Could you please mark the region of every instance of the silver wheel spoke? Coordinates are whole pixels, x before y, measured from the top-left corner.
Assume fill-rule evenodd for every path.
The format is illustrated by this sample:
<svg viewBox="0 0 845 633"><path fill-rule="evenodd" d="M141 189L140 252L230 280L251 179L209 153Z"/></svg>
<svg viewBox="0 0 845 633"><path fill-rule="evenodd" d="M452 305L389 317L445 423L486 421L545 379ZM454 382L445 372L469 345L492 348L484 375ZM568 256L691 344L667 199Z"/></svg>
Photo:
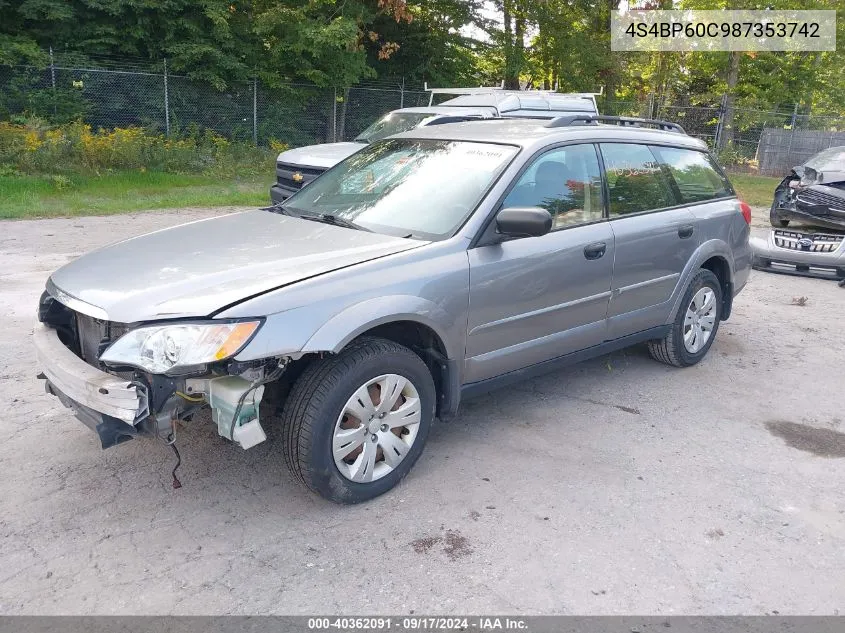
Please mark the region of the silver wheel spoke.
<svg viewBox="0 0 845 633"><path fill-rule="evenodd" d="M364 449L350 468L351 480L358 482L367 482L372 481L377 451L377 445L373 442L369 441L364 444Z"/></svg>
<svg viewBox="0 0 845 633"><path fill-rule="evenodd" d="M711 331L715 324L715 315L709 314L700 318L700 324L702 328L706 331Z"/></svg>
<svg viewBox="0 0 845 633"><path fill-rule="evenodd" d="M347 403L345 409L365 425L376 413L376 408L369 394L368 385L364 385L356 391Z"/></svg>
<svg viewBox="0 0 845 633"><path fill-rule="evenodd" d="M699 309L699 313L704 314L708 313L714 307L715 294L707 288L702 296L701 305Z"/></svg>
<svg viewBox="0 0 845 633"><path fill-rule="evenodd" d="M333 447L335 459L342 460L361 445L367 437L365 427L362 426L355 429L342 429L335 433Z"/></svg>
<svg viewBox="0 0 845 633"><path fill-rule="evenodd" d="M389 413L386 417L386 422L391 429L399 427L414 425L419 423L421 418L421 410L420 403L418 398L407 399L398 409Z"/></svg>
<svg viewBox="0 0 845 633"><path fill-rule="evenodd" d="M410 447L393 433L388 431L382 434L379 440L379 445L381 446L386 464L393 468L397 467L404 458Z"/></svg>
<svg viewBox="0 0 845 633"><path fill-rule="evenodd" d="M381 391L381 398L378 410L380 413L385 412L389 412L395 405L401 395L404 388L408 381L404 377L394 374L390 374L383 379L380 383Z"/></svg>

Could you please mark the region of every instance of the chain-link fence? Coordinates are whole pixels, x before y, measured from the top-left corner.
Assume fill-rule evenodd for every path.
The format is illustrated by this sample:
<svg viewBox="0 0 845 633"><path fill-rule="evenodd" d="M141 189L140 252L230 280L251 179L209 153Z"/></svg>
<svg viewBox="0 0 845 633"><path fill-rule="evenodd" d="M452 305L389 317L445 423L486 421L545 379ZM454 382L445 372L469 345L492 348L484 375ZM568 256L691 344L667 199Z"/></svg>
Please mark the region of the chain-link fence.
<svg viewBox="0 0 845 633"><path fill-rule="evenodd" d="M273 141L293 146L351 140L382 114L398 108L428 105L430 95L418 86L408 87L403 80L368 82L344 89L321 88L311 84L293 83L270 88L256 80L230 83L224 91L204 82L168 72L166 61L156 64L120 59L97 59L51 55L48 67L0 66L0 120L24 114L33 115L58 123L81 119L95 128L139 126L173 136L208 130L226 137L267 146ZM689 134L705 140L729 167L757 169L765 130L816 130L820 135L845 129L845 113L800 114L797 106L781 112L734 107L732 126L728 121L725 95L714 105L671 104L653 95L628 101L598 100L601 113L663 119L679 123ZM780 165L789 160L787 147L784 156L771 158L777 147L767 141L767 165Z"/></svg>
<svg viewBox="0 0 845 633"><path fill-rule="evenodd" d="M225 90L218 90L207 83L169 72L164 61L160 67L119 69L99 67L95 64L68 66L55 63L46 68L0 66L0 119L8 119L18 115L33 115L57 124L81 119L95 128L108 128L137 126L175 136L198 130L210 130L230 139L248 141L265 146L274 141L294 146L348 140L353 138L384 113L402 107L428 104L428 94L420 88L407 88L402 81L367 82L345 89L320 88L312 84L292 83L270 88L256 80L230 83Z"/></svg>

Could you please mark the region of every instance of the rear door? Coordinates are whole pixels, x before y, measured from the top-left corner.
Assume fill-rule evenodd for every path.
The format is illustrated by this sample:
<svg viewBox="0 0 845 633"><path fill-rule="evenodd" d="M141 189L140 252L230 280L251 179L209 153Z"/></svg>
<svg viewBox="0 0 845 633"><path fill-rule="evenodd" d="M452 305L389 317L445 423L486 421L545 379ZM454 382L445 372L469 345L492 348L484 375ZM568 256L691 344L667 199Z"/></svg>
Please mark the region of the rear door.
<svg viewBox="0 0 845 633"><path fill-rule="evenodd" d="M615 256L612 294L608 309L608 339L615 339L660 325L665 322L671 309L670 298L688 261L700 243L695 217L680 201L670 174L649 145L628 143L602 143L600 147L608 190L610 223L615 239Z"/></svg>

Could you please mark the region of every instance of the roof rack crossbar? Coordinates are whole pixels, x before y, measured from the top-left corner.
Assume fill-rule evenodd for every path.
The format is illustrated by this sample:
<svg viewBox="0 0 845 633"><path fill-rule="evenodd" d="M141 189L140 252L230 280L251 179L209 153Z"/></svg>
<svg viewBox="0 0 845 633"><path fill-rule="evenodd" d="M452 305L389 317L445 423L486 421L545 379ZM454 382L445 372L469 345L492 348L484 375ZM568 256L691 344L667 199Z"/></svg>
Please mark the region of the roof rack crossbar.
<svg viewBox="0 0 845 633"><path fill-rule="evenodd" d="M485 86L458 88L440 88L428 87L427 82L424 83L424 91L431 93L430 94L428 106L433 106L434 95L438 94L451 95L470 95L491 94L495 95L497 99L513 94L522 95L538 95L577 98L587 99L595 102L595 97L603 95L604 88L602 87L600 92L583 92L563 93L559 92L555 89L550 90L540 89L528 89L524 90L512 89L505 89L503 80L499 86Z"/></svg>
<svg viewBox="0 0 845 633"><path fill-rule="evenodd" d="M682 126L673 122L662 120L615 116L597 115L586 114L582 115L567 115L555 118L545 125L550 128L565 127L577 124L604 123L614 123L621 126L639 127L647 125L652 126L663 131L668 131L683 134L687 134Z"/></svg>

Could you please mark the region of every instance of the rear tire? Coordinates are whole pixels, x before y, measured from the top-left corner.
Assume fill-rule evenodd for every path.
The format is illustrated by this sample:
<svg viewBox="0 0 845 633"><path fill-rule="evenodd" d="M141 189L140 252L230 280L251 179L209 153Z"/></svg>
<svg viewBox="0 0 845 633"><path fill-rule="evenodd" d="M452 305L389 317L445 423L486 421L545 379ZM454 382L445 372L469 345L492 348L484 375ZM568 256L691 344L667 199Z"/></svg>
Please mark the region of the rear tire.
<svg viewBox="0 0 845 633"><path fill-rule="evenodd" d="M706 354L712 344L718 330L722 311L722 286L715 274L706 269L701 269L690 282L681 302L670 332L664 338L648 342L648 349L652 359L677 367L687 367L698 363Z"/></svg>
<svg viewBox="0 0 845 633"><path fill-rule="evenodd" d="M422 452L435 413L436 393L431 373L419 356L404 346L385 339L367 337L355 341L337 355L318 360L310 365L294 384L282 411L283 449L286 463L293 475L309 488L325 498L338 503L357 503L371 499L393 488L410 470Z"/></svg>

